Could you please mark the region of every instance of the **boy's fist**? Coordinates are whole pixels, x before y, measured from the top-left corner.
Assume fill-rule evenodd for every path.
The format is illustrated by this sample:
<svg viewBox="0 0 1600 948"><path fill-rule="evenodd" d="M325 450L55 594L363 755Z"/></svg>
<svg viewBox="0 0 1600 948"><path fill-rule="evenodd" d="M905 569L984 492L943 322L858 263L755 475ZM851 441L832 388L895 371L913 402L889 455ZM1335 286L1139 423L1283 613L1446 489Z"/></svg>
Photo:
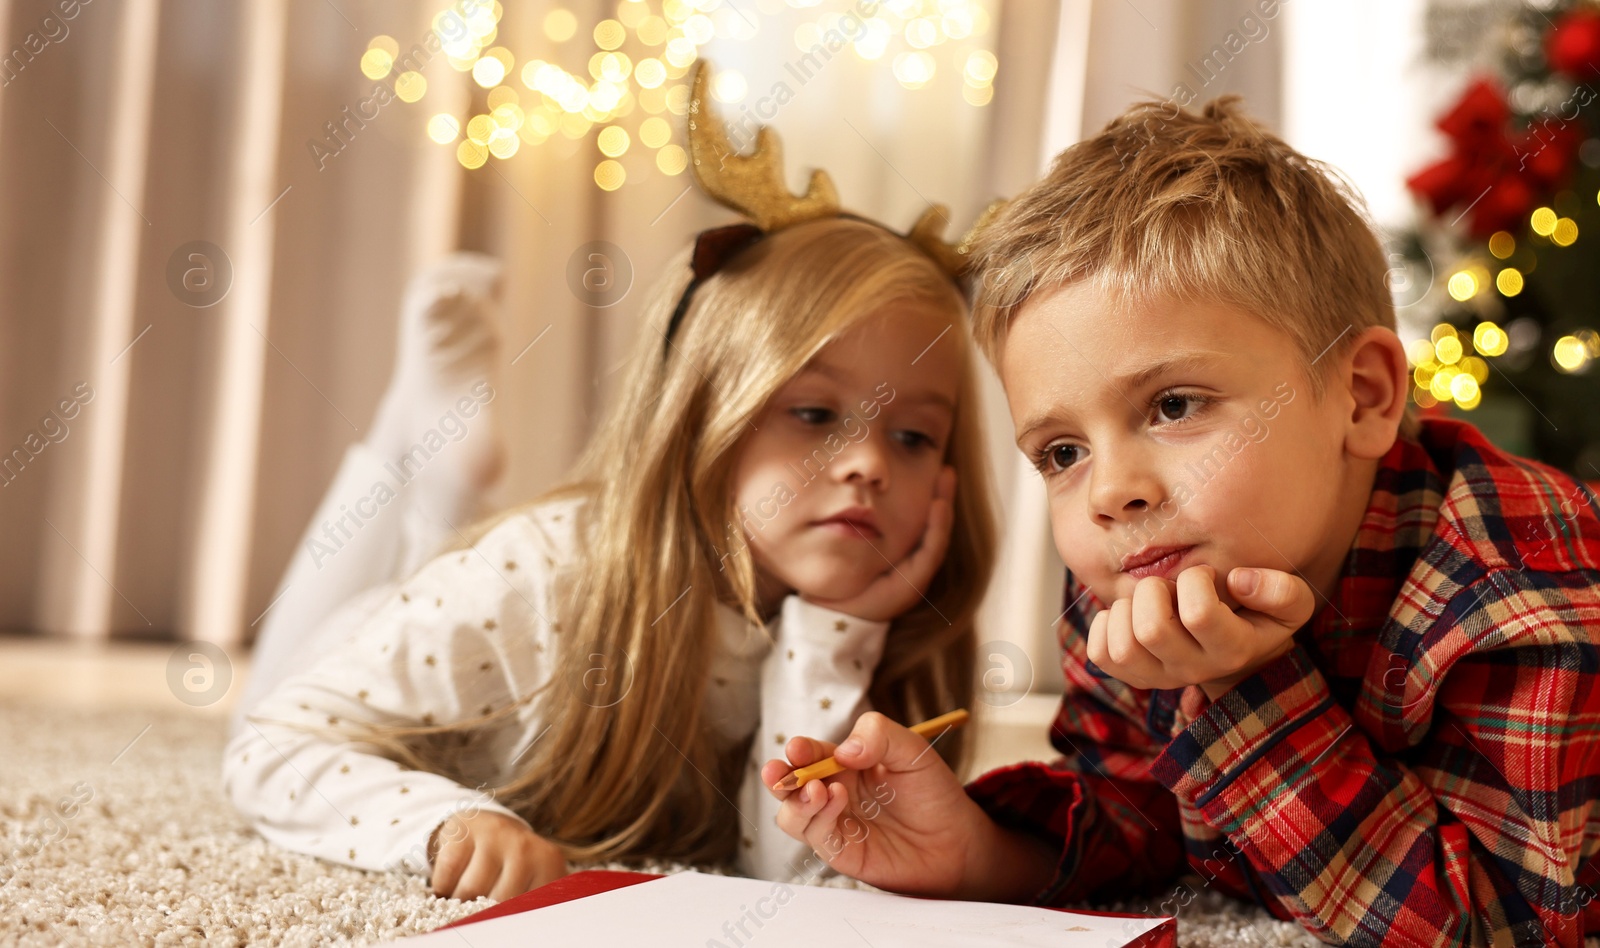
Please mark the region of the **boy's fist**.
<svg viewBox="0 0 1600 948"><path fill-rule="evenodd" d="M1234 568L1228 576L1228 591L1242 606L1235 613L1217 595L1215 569L1202 564L1181 571L1175 582L1159 577L1141 578L1130 598L1119 599L1095 616L1089 629L1087 657L1109 675L1133 687L1143 689L1173 689L1199 684L1214 701L1256 670L1292 648L1294 633L1314 614L1315 600L1310 586L1294 574L1269 569Z"/></svg>

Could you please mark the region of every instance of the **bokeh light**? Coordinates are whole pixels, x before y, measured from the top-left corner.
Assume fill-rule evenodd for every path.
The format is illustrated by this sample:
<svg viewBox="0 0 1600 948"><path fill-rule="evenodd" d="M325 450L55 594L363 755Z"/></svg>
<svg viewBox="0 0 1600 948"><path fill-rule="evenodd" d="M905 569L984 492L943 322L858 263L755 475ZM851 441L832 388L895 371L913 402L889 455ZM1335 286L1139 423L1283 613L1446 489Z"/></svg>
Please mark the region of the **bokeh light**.
<svg viewBox="0 0 1600 948"><path fill-rule="evenodd" d="M618 162L612 159L606 159L597 165L594 174L594 180L599 187L607 191L614 191L621 187L626 179L626 173L624 167Z"/></svg>
<svg viewBox="0 0 1600 948"><path fill-rule="evenodd" d="M1476 278L1471 272L1463 270L1452 275L1447 284L1448 293L1458 301L1464 302L1471 299L1478 292L1479 286Z"/></svg>
<svg viewBox="0 0 1600 948"><path fill-rule="evenodd" d="M497 59L485 56L479 59L473 64L472 73L475 82L485 88L490 88L500 83L504 78L506 73L505 66Z"/></svg>
<svg viewBox="0 0 1600 948"><path fill-rule="evenodd" d="M442 6L431 17L449 68L471 76L472 105L441 112L430 80L408 62L399 66L400 44L390 35L373 36L359 60L364 76L392 80L394 93L403 103L431 105L421 125L432 142L456 148L458 162L468 170L515 156L523 145L538 146L558 135L576 142L592 134L602 159L594 168L595 185L609 191L622 187L631 172L676 176L688 170L687 153L673 139L688 106L690 74L706 43L750 40L776 20L780 5L795 11L782 29L792 29L802 72L846 50L907 90L934 89L978 108L991 103L999 67L988 0L885 0L864 10L846 0L760 0L760 15L740 11L728 0L605 0L598 9L568 9L561 0L533 15L534 47L523 51L548 57L523 59L513 52L518 44L496 45L507 5L501 0L466 7ZM713 74L712 96L721 103L753 109L756 90L739 70L725 69ZM1492 277L1480 267L1473 292L1481 292ZM521 25L504 36L526 37ZM648 149L637 162L627 153Z"/></svg>
<svg viewBox="0 0 1600 948"><path fill-rule="evenodd" d="M597 144L602 153L612 158L619 157L628 150L630 143L630 137L624 129L618 126L609 126L601 131L597 138Z"/></svg>
<svg viewBox="0 0 1600 948"><path fill-rule="evenodd" d="M1553 364L1560 370L1567 373L1577 373L1585 370L1592 359L1583 341L1573 335L1566 335L1559 338L1553 346L1551 356Z"/></svg>
<svg viewBox="0 0 1600 948"><path fill-rule="evenodd" d="M721 101L727 103L738 103L744 99L748 91L747 83L742 74L735 70L729 69L718 72L713 78L711 84L712 96Z"/></svg>
<svg viewBox="0 0 1600 948"><path fill-rule="evenodd" d="M372 79L377 80L387 77L393 68L394 56L383 48L369 48L362 56L360 60L360 68L363 74Z"/></svg>
<svg viewBox="0 0 1600 948"><path fill-rule="evenodd" d="M1473 345L1476 351L1491 357L1503 355L1506 351L1508 346L1508 336L1497 324L1491 321L1485 321L1478 324L1473 333Z"/></svg>
<svg viewBox="0 0 1600 948"><path fill-rule="evenodd" d="M669 176L681 174L687 167L688 163L687 154L684 149L674 143L665 146L658 152L656 162L658 169Z"/></svg>
<svg viewBox="0 0 1600 948"><path fill-rule="evenodd" d="M1482 401L1482 386L1489 380L1490 366L1483 356L1492 357L1504 354L1510 345L1510 334L1491 321L1482 321L1476 325L1469 337L1447 322L1434 325L1427 339L1413 339L1405 343L1407 359L1412 368L1412 401L1422 408L1430 408L1450 402L1465 410L1475 409ZM1600 334L1595 339L1596 355L1600 355Z"/></svg>
<svg viewBox="0 0 1600 948"><path fill-rule="evenodd" d="M458 162L468 169L475 169L482 166L488 158L488 150L485 145L469 140L463 140L459 145L457 151Z"/></svg>
<svg viewBox="0 0 1600 948"><path fill-rule="evenodd" d="M425 95L427 87L427 81L419 71L408 71L399 75L395 80L394 89L396 96L406 103L414 103L418 101Z"/></svg>
<svg viewBox="0 0 1600 948"><path fill-rule="evenodd" d="M627 38L627 30L619 21L607 19L598 23L594 29L593 34L596 45L603 50L615 50L621 47Z"/></svg>
<svg viewBox="0 0 1600 948"><path fill-rule="evenodd" d="M549 12L544 18L543 27L546 36L556 42L564 42L572 38L576 33L578 24L576 16L569 10L558 8Z"/></svg>
<svg viewBox="0 0 1600 948"><path fill-rule="evenodd" d="M1522 273L1514 268L1505 268L1500 271L1496 277L1496 287L1505 297L1513 297L1519 294L1524 286L1524 279Z"/></svg>
<svg viewBox="0 0 1600 948"><path fill-rule="evenodd" d="M921 51L897 54L894 61L893 71L900 84L907 89L920 89L929 83L935 75L936 63L931 54Z"/></svg>
<svg viewBox="0 0 1600 948"><path fill-rule="evenodd" d="M1456 363L1461 359L1464 349L1458 336L1451 335L1441 339L1435 343L1435 351L1437 360L1443 364L1450 365Z"/></svg>
<svg viewBox="0 0 1600 948"><path fill-rule="evenodd" d="M427 135L435 142L441 144L447 144L455 140L460 130L460 124L454 116L444 113L433 115L427 125Z"/></svg>

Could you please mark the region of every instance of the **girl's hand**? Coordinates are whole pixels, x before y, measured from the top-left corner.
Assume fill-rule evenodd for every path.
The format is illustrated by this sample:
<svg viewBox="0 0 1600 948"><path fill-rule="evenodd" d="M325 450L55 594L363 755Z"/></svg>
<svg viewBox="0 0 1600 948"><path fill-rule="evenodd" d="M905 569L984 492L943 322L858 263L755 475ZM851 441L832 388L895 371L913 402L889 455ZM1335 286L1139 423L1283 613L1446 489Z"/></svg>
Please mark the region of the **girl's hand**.
<svg viewBox="0 0 1600 948"><path fill-rule="evenodd" d="M834 600L806 599L817 605L869 621L889 621L901 615L919 602L941 565L947 550L953 522L953 500L956 483L956 470L947 464L940 473L922 537L900 562L889 567L861 592L852 597Z"/></svg>
<svg viewBox="0 0 1600 948"><path fill-rule="evenodd" d="M808 738L792 738L785 747L789 760L770 760L762 767L761 778L770 793L783 802L776 821L783 832L807 844L833 869L877 887L914 895L967 899L1024 899L1046 886L1054 870L1054 859L1044 844L1001 829L978 806L927 740L879 713L869 712L859 718L848 740L837 746ZM849 769L837 776L810 782L797 791L778 791L772 787L793 769L833 755Z"/></svg>
<svg viewBox="0 0 1600 948"><path fill-rule="evenodd" d="M480 811L474 813L453 815L433 831L429 846L433 866L431 885L435 895L467 901L486 895L500 902L565 875L567 870L564 854L558 847L536 834L521 821L497 812Z"/></svg>
<svg viewBox="0 0 1600 948"><path fill-rule="evenodd" d="M1162 577L1141 578L1130 598L1120 599L1096 615L1088 632L1087 655L1101 670L1132 687L1142 689L1172 689L1198 684L1214 701L1264 665L1293 648L1295 633L1315 611L1315 596L1307 583L1296 575L1278 570L1234 568L1228 576L1228 590L1242 606L1237 613L1220 600L1215 586L1216 570L1207 564L1183 569L1175 583Z"/></svg>

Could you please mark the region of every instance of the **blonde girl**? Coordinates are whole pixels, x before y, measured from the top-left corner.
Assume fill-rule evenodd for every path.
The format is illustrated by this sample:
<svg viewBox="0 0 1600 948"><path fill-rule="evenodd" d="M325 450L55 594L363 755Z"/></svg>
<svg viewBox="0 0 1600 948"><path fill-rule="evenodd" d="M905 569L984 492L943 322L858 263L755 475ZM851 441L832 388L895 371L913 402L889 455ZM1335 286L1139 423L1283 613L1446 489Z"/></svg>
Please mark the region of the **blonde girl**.
<svg viewBox="0 0 1600 948"><path fill-rule="evenodd" d="M231 799L265 837L287 847L353 866L426 872L439 895L503 899L562 874L569 862L650 858L733 865L760 878L793 879L810 852L776 828L777 802L758 785L760 762L780 753L790 733L839 739L867 709L910 723L971 702L975 614L992 567L994 538L965 311L946 247L841 213L825 188L796 199L780 186L775 143L764 137L762 153L696 162L701 186L759 223L709 231L672 268L650 304L625 387L565 486L466 532L465 543L378 594L382 602L352 630L319 630L340 644L253 704L225 753L224 780ZM696 78L697 160L727 141L700 108L704 74ZM964 744L952 732L935 749L959 768ZM788 210L762 211L780 191Z"/></svg>

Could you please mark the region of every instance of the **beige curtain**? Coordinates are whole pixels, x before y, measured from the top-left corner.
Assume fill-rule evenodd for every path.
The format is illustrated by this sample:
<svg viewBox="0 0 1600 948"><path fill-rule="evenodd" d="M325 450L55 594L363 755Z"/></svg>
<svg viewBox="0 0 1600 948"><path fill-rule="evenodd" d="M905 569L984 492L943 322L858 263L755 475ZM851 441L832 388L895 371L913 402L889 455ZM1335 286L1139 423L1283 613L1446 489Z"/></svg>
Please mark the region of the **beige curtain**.
<svg viewBox="0 0 1600 948"><path fill-rule="evenodd" d="M0 445L9 457L0 502L0 629L87 638L144 637L246 643L347 444L363 436L392 366L396 309L408 274L451 248L485 250L508 264L500 405L510 444L510 468L497 501L514 504L557 482L575 456L618 380L613 371L637 329L638 303L669 257L697 230L730 216L687 188L690 179L642 172L613 194L594 186L595 140L552 140L468 173L422 132L431 113L463 114L469 96L484 94L437 55L423 71L430 86L421 104L388 103L330 158L309 148L373 89L355 66L371 37L387 33L405 49L424 38L439 3L394 0L91 0L64 8L55 0L0 0L0 205ZM1053 2L994 0L990 38L1001 62L994 101L982 109L962 104L957 84L908 93L878 64L842 57L811 79L771 122L784 136L792 184L811 165L829 168L850 208L908 227L927 200L946 202L963 228L990 198L1013 191L1037 172L1058 12ZM622 247L635 276L629 295L615 307L590 309L569 290L565 271L575 249L598 238ZM706 47L705 56L743 71L756 98L797 50L787 31L765 30L750 40ZM527 57L552 55L540 25L551 5L506 0L498 42ZM1015 456L1003 403L993 386L987 407L1006 504ZM615 5L571 0L582 38ZM1038 647L1048 614L999 632ZM224 263L231 274L221 300L199 307ZM738 5L752 17L771 16L754 0Z"/></svg>

